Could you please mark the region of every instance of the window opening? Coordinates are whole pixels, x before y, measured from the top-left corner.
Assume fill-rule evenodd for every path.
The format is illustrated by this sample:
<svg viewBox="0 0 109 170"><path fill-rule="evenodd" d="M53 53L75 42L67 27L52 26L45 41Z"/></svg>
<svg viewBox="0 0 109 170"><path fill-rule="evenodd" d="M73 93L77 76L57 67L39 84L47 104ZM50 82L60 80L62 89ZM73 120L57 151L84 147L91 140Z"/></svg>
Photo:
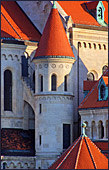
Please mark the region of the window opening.
<svg viewBox="0 0 109 170"><path fill-rule="evenodd" d="M41 145L41 135L39 135L39 145Z"/></svg>
<svg viewBox="0 0 109 170"><path fill-rule="evenodd" d="M56 91L56 84L57 80L56 75L53 74L51 78L51 89L52 91Z"/></svg>
<svg viewBox="0 0 109 170"><path fill-rule="evenodd" d="M100 90L101 99L104 99L105 95L105 86L103 85L101 85Z"/></svg>
<svg viewBox="0 0 109 170"><path fill-rule="evenodd" d="M7 111L12 111L12 72L10 70L6 70L4 73L4 110Z"/></svg>
<svg viewBox="0 0 109 170"><path fill-rule="evenodd" d="M102 74L107 70L108 66L104 65L106 66L103 66L102 70Z"/></svg>
<svg viewBox="0 0 109 170"><path fill-rule="evenodd" d="M43 89L43 77L44 76L40 75L40 90L42 93Z"/></svg>
<svg viewBox="0 0 109 170"><path fill-rule="evenodd" d="M94 79L94 74L90 72L90 73L87 74L87 80L92 81L94 81L95 77Z"/></svg>
<svg viewBox="0 0 109 170"><path fill-rule="evenodd" d="M63 149L67 149L70 145L70 124L63 124Z"/></svg>
<svg viewBox="0 0 109 170"><path fill-rule="evenodd" d="M64 78L64 91L67 91L68 89L68 76L67 74Z"/></svg>
<svg viewBox="0 0 109 170"><path fill-rule="evenodd" d="M41 115L42 111L42 104L39 104L39 112Z"/></svg>

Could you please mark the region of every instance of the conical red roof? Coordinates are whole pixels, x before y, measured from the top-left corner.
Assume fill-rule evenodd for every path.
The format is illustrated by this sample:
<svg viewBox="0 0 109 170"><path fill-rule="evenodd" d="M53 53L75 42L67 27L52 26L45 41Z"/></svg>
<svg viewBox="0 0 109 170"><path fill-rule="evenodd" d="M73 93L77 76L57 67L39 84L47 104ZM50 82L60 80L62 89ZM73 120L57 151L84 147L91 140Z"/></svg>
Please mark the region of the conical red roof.
<svg viewBox="0 0 109 170"><path fill-rule="evenodd" d="M88 137L82 136L81 136L61 155L59 159L54 162L49 168L50 169L108 169L108 160L101 152L98 148Z"/></svg>
<svg viewBox="0 0 109 170"><path fill-rule="evenodd" d="M41 39L39 43L39 46L37 50L34 58L41 56L67 56L74 57L74 55L65 32L62 22L57 9L56 8L52 8L52 9L49 16L43 32Z"/></svg>

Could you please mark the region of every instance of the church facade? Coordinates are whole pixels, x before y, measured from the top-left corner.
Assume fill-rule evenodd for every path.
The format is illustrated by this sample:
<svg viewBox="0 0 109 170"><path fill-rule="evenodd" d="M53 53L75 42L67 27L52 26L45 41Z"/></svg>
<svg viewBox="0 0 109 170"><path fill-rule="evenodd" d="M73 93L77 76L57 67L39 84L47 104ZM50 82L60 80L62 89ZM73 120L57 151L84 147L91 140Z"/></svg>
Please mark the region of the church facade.
<svg viewBox="0 0 109 170"><path fill-rule="evenodd" d="M107 2L98 1L95 3L85 3L85 1L73 1L71 2L63 1L56 2L56 4L52 5L52 1L20 1L16 2L2 2L1 7L1 59L1 110L2 146L2 169L47 169L56 159L79 135L80 116L78 112L78 107L84 98L83 85L83 80L92 81L96 81L101 77L103 70L107 69L108 63L108 46L107 15ZM102 15L100 19L98 11L101 9ZM81 15L76 15L74 14L80 10ZM95 18L94 12L96 9L97 18ZM105 133L105 139L107 138L106 131ZM100 137L96 135L96 140ZM107 121L107 117L103 118ZM81 17L84 16L85 20ZM87 119L87 113L85 119ZM89 13L91 10L92 14ZM100 114L99 119L101 120Z"/></svg>

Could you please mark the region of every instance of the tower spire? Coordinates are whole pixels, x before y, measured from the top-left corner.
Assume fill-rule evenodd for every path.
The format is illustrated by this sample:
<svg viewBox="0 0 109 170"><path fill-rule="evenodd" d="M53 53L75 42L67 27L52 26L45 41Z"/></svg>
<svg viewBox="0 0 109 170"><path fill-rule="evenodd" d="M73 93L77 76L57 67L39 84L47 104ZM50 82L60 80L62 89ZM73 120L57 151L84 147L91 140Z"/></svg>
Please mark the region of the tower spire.
<svg viewBox="0 0 109 170"><path fill-rule="evenodd" d="M52 8L55 9L56 9L56 5L55 2L57 1L53 1L53 5Z"/></svg>

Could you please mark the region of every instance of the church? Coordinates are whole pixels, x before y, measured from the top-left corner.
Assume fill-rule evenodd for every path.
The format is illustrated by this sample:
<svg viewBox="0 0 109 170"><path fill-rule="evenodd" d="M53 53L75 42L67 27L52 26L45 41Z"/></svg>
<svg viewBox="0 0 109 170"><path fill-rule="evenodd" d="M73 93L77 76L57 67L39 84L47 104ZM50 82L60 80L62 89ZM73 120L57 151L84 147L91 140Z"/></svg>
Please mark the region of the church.
<svg viewBox="0 0 109 170"><path fill-rule="evenodd" d="M2 148L1 167L3 169L48 169L51 165L81 134L81 124L83 121L87 124L86 131L87 136L101 149L103 154L107 156L108 145L107 141L108 137L108 71L107 73L108 65L108 1L32 1L2 1L1 4L1 138Z"/></svg>

